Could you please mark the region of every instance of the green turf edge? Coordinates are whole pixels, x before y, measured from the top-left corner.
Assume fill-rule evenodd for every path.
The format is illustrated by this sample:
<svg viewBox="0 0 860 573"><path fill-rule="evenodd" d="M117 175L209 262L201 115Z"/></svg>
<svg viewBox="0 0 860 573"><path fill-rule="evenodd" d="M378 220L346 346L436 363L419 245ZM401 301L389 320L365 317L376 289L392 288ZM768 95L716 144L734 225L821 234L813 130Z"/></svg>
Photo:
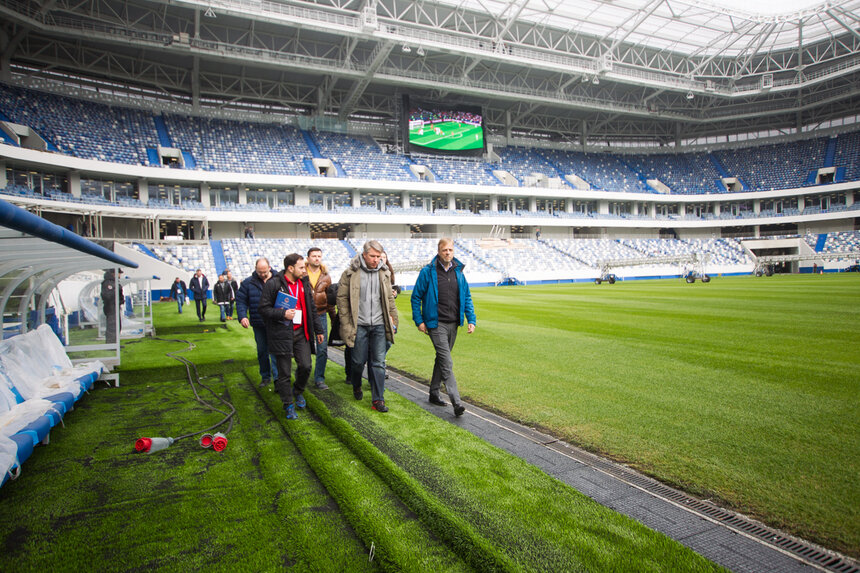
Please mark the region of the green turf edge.
<svg viewBox="0 0 860 573"><path fill-rule="evenodd" d="M255 386L261 399L282 425L283 429L304 457L306 462L340 508L341 512L368 549L373 548L373 564L385 571L444 570L448 571L469 570L461 557L433 537L435 533L418 526L416 520L407 518L403 513L412 509L379 476L360 459L354 459L350 449L325 425L301 412L298 420L288 421L283 417L280 399L275 392L262 392ZM250 368L246 370L249 383L256 379L256 369ZM392 514L399 514L395 523ZM310 393L306 392L307 398L312 399Z"/></svg>
<svg viewBox="0 0 860 573"><path fill-rule="evenodd" d="M520 571L525 570L475 531L470 524L457 516L430 494L420 483L398 466L342 419L334 418L323 402L308 392L306 396L308 407L363 463L374 471L400 498L439 538L444 540L452 549L478 571Z"/></svg>

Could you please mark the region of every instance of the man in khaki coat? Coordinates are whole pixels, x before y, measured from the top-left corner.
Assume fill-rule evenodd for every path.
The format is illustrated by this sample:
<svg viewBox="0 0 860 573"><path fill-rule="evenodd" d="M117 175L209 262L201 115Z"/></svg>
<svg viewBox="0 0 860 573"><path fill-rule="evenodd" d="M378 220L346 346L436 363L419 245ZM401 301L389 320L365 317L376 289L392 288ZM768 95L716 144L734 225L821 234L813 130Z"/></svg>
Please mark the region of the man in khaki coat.
<svg viewBox="0 0 860 573"><path fill-rule="evenodd" d="M382 412L388 412L384 399L385 356L387 351L387 341L393 343L398 323L398 317L388 269L379 262L384 248L376 241L368 241L363 246L362 253L354 258L341 276L338 285L337 300L341 337L352 352L351 378L354 396L357 400L362 400L361 377L364 363L368 363L368 376L371 388L373 409Z"/></svg>

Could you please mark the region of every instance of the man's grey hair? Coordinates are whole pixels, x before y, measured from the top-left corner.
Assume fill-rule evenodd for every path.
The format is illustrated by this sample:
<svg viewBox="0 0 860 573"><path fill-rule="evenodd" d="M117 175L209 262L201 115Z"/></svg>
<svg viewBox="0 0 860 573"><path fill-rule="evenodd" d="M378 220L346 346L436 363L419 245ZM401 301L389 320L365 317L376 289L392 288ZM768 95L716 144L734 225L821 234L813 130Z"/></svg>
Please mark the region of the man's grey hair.
<svg viewBox="0 0 860 573"><path fill-rule="evenodd" d="M377 240L371 240L364 243L363 248L363 254L369 253L370 249L375 250L381 253L385 251L382 246Z"/></svg>
<svg viewBox="0 0 860 573"><path fill-rule="evenodd" d="M261 260L262 261L266 262L267 265L271 267L271 266L267 258L265 257L259 257L255 262L255 269Z"/></svg>

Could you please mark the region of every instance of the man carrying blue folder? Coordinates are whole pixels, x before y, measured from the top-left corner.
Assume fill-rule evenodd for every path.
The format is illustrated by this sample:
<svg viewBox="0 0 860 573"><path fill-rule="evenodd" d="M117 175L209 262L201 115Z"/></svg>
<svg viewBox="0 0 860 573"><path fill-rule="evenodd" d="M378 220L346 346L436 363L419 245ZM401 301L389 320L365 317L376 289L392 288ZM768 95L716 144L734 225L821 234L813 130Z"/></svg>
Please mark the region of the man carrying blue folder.
<svg viewBox="0 0 860 573"><path fill-rule="evenodd" d="M303 395L311 370L311 356L315 350L315 343L323 340L324 330L313 301L313 290L305 273L305 261L301 255L294 253L284 257L284 270L265 283L259 303L259 311L265 322L270 353L276 357L278 376L275 383L275 389L281 397L288 421L297 418L296 408L305 408L306 401ZM291 386L291 361L294 356L297 365L295 383Z"/></svg>

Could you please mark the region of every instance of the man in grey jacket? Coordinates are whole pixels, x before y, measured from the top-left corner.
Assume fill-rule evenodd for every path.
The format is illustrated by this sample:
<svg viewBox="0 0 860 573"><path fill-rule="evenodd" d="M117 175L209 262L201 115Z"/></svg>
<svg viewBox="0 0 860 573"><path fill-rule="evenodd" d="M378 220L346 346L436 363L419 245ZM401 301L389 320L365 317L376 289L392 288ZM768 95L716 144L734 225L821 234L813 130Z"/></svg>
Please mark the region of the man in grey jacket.
<svg viewBox="0 0 860 573"><path fill-rule="evenodd" d="M379 262L384 248L376 241L369 241L364 244L361 254L355 257L341 276L338 284L337 301L341 337L352 352L351 378L354 396L358 400L362 400L361 377L364 363L368 362L368 376L371 388L373 409L382 412L388 412L384 399L385 356L387 349L386 341L393 343L398 321L398 317L388 269Z"/></svg>

